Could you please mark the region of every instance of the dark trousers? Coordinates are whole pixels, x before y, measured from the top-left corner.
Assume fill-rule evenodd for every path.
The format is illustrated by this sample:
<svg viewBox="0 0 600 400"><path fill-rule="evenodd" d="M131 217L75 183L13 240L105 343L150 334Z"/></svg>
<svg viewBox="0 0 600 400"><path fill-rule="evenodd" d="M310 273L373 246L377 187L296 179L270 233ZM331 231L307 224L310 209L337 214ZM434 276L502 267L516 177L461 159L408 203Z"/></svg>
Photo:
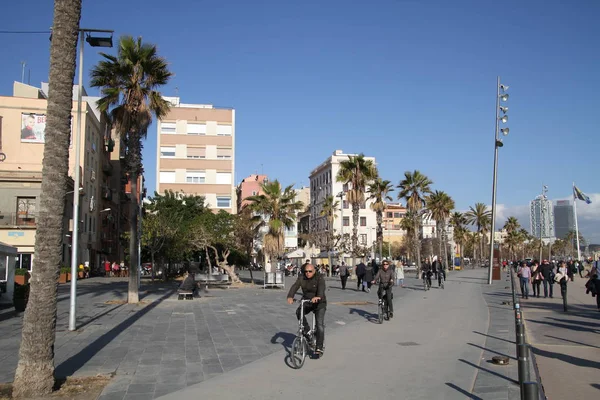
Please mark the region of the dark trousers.
<svg viewBox="0 0 600 400"><path fill-rule="evenodd" d="M382 299L385 295L386 307L388 309L383 311L385 312L393 312L392 288L393 287L389 286L386 288L380 286L378 290L378 295L379 299Z"/></svg>
<svg viewBox="0 0 600 400"><path fill-rule="evenodd" d="M596 299L598 310L600 310L600 279L595 279L594 282L596 289Z"/></svg>
<svg viewBox="0 0 600 400"><path fill-rule="evenodd" d="M323 346L325 334L325 326L324 321L326 306L324 303L304 303L304 333L308 333L311 327L308 323L306 316L308 313L313 312L315 316L316 322L316 347L319 349L323 349ZM300 319L301 309L299 306L296 312L297 318Z"/></svg>
<svg viewBox="0 0 600 400"><path fill-rule="evenodd" d="M357 275L357 290L360 289L361 286L363 281L364 275Z"/></svg>
<svg viewBox="0 0 600 400"><path fill-rule="evenodd" d="M348 275L342 275L344 276L340 276L341 281L342 289L345 289L346 288L347 278L348 280Z"/></svg>
<svg viewBox="0 0 600 400"><path fill-rule="evenodd" d="M533 294L534 298L535 296L539 297L540 296L541 286L541 281L539 280L534 280L532 283L533 290Z"/></svg>
<svg viewBox="0 0 600 400"><path fill-rule="evenodd" d="M551 297L553 297L553 282L549 280L550 278L543 280L544 294L545 298L546 297L548 296L548 285L549 287L549 296Z"/></svg>

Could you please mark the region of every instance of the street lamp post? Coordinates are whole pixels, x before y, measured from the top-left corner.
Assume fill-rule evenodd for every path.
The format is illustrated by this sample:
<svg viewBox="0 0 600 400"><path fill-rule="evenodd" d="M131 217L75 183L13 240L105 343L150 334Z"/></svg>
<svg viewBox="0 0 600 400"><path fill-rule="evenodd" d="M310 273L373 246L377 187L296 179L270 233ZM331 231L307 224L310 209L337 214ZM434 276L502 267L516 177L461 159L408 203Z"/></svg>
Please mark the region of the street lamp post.
<svg viewBox="0 0 600 400"><path fill-rule="evenodd" d="M498 75L497 81L496 110L495 115L494 153L493 176L492 199L492 212L491 219L490 242L490 252L488 276L488 284L492 285L492 278L494 254L494 242L496 207L496 195L497 177L498 155L498 149L503 146L502 140L499 136L499 132L506 136L509 132L509 128L505 128L499 129L499 122L507 123L508 119L508 114L507 116L508 107L500 106L500 101L506 102L510 96L506 92L509 87L500 83L500 78ZM499 115L501 111L503 115Z"/></svg>
<svg viewBox="0 0 600 400"><path fill-rule="evenodd" d="M80 173L81 143L82 98L84 47L84 39L93 47L112 47L112 30L80 29L79 48L78 94L75 141L74 185L79 188L81 178ZM74 190L73 197L73 229L71 253L71 277L70 298L69 325L68 329L71 331L76 331L76 299L78 256L79 213L79 190ZM110 33L110 37L94 37L89 34L97 32L102 33ZM87 40L85 37L87 32Z"/></svg>
<svg viewBox="0 0 600 400"><path fill-rule="evenodd" d="M543 252L543 225L544 213L546 206L545 202L546 198L546 194L549 188L545 185L543 185L540 200L540 207L539 230L540 246L539 255L539 262L541 263L542 262Z"/></svg>

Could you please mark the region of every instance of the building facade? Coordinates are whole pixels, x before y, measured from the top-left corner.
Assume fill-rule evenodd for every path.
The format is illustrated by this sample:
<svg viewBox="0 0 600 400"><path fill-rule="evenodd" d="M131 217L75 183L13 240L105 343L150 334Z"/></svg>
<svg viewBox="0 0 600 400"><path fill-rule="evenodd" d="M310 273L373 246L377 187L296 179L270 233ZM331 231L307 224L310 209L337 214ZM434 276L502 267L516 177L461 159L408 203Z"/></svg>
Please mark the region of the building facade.
<svg viewBox="0 0 600 400"><path fill-rule="evenodd" d="M401 229L401 222L407 211L405 207L398 203L387 203L383 215L383 231L384 241L391 243L402 243L407 232Z"/></svg>
<svg viewBox="0 0 600 400"><path fill-rule="evenodd" d="M532 236L539 238L541 237L544 242L553 242L555 238L554 208L551 200L544 196L540 195L530 202L530 227Z"/></svg>
<svg viewBox="0 0 600 400"><path fill-rule="evenodd" d="M355 154L344 154L342 150L337 150L310 173L310 233L317 235L323 234L330 229L334 230L335 234L352 234L352 210L344 194L348 191L347 185L336 181L341 161L348 160L348 156L355 156ZM358 230L358 243L362 246L371 246L375 240L376 214L370 207L372 201L368 200L360 206ZM333 226L329 228L327 218L321 215L324 200L330 195L334 196L340 203L340 213L333 221ZM366 160L370 160L375 164L375 157L365 157Z"/></svg>
<svg viewBox="0 0 600 400"><path fill-rule="evenodd" d="M169 112L157 125L157 139L156 188L159 193L169 190L186 194L203 196L208 207L214 210L224 210L234 214L237 208L236 199L236 189L234 184L235 156L235 110L228 108L217 108L211 105L181 103L179 97L164 97L173 104Z"/></svg>
<svg viewBox="0 0 600 400"><path fill-rule="evenodd" d="M0 96L0 149L7 157L0 165L0 183L3 194L0 201L0 241L17 247L19 254L19 266L31 270L35 241L35 234L41 187L42 160L44 151L48 85L43 82L40 88L15 82L13 88L13 96ZM110 161L114 145L106 124L96 106L97 97L88 96L82 87L81 152L80 166L74 165L75 143L73 136L77 119L77 98L79 87L74 85L72 117L72 138L69 150L69 177L74 177L75 167L80 169L80 183L72 182L67 194L65 214L69 219L65 221L63 248L63 263L69 266L71 237L73 227L72 208L73 186L78 186L80 196L78 264L88 262L92 268L99 268L102 259L123 259L116 246L105 246L114 235L114 230L107 226L105 237L101 232L110 219L119 221L118 196L112 195L119 192L119 186L115 186L111 177L115 170Z"/></svg>
<svg viewBox="0 0 600 400"><path fill-rule="evenodd" d="M569 232L575 229L574 215L574 211L573 206L569 200L559 200L554 207L555 229L555 233L556 237L562 239L566 237Z"/></svg>
<svg viewBox="0 0 600 400"><path fill-rule="evenodd" d="M251 196L259 195L264 194L262 188L262 184L268 182L268 178L267 175L263 175L251 174L251 175L243 179L240 183L237 188L237 208L238 212L246 205L249 203L246 199Z"/></svg>

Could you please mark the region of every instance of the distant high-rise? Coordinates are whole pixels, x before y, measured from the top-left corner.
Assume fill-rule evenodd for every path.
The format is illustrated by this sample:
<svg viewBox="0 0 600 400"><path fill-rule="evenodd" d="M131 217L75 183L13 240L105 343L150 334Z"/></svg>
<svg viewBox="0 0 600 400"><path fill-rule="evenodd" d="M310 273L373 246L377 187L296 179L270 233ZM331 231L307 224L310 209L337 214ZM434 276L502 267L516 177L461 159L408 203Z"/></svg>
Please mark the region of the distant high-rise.
<svg viewBox="0 0 600 400"><path fill-rule="evenodd" d="M569 231L574 230L574 219L573 206L569 200L562 200L557 202L554 207L555 223L555 233L557 238L563 238L567 235Z"/></svg>
<svg viewBox="0 0 600 400"><path fill-rule="evenodd" d="M537 196L530 204L530 222L531 234L536 238L540 238L540 228L541 230L541 238L545 241L555 241L554 209L551 200L544 196Z"/></svg>

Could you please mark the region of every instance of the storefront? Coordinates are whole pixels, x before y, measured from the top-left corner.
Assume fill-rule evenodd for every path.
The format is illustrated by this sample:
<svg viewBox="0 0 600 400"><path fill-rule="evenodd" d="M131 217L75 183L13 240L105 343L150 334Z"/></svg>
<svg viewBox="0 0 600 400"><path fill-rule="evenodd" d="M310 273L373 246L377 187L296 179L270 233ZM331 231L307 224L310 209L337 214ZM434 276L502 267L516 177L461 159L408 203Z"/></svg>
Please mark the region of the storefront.
<svg viewBox="0 0 600 400"><path fill-rule="evenodd" d="M16 264L15 261L18 257L17 249L0 241L0 303L7 303L12 304L13 293L14 289L14 277Z"/></svg>

